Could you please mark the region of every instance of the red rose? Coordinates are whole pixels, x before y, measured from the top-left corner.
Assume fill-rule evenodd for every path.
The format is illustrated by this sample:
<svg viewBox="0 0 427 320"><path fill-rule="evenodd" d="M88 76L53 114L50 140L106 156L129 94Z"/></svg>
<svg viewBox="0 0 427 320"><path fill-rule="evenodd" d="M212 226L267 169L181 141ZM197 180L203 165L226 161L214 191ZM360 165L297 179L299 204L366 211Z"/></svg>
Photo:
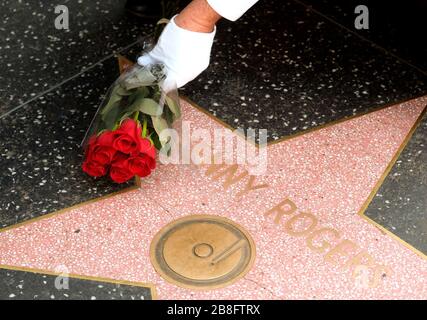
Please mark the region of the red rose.
<svg viewBox="0 0 427 320"><path fill-rule="evenodd" d="M97 137L96 141L94 141L88 156L87 158L104 165L110 164L114 157L116 153L116 149L112 147L114 140L114 134L110 131L106 131Z"/></svg>
<svg viewBox="0 0 427 320"><path fill-rule="evenodd" d="M110 164L111 160L112 160L114 155L117 151L111 147L97 146L93 148L93 152L91 158L94 161L104 165Z"/></svg>
<svg viewBox="0 0 427 320"><path fill-rule="evenodd" d="M137 121L130 119L123 121L119 129L115 131L105 131L98 136L93 136L89 141L86 153L86 158L82 166L84 171L94 177L100 177L106 175L110 168L110 178L117 183L122 183L127 181L136 175L143 177L147 176L155 169L156 163L155 159L156 155L156 149L149 139L142 137L142 131L141 127Z"/></svg>
<svg viewBox="0 0 427 320"><path fill-rule="evenodd" d="M145 138L142 138L140 142L140 146L139 153L144 154L153 159L155 159L156 155L156 150L154 146L151 142L151 141Z"/></svg>
<svg viewBox="0 0 427 320"><path fill-rule="evenodd" d="M133 154L138 153L141 147L142 131L141 127L139 126L137 121L130 119L125 119L122 123L119 129L114 131L114 136L115 138L113 143L113 147L117 150L123 153L128 154Z"/></svg>
<svg viewBox="0 0 427 320"><path fill-rule="evenodd" d="M110 131L104 131L104 132L100 134L97 138L97 144L104 146L107 146L112 147L114 140L115 137L114 132Z"/></svg>
<svg viewBox="0 0 427 320"><path fill-rule="evenodd" d="M86 158L82 166L83 171L89 175L93 177L99 177L104 176L107 172L106 161L97 161L99 160L103 160L102 153L98 153L98 143L97 141L98 139L96 135L90 138L87 148L85 158Z"/></svg>
<svg viewBox="0 0 427 320"><path fill-rule="evenodd" d="M136 157L132 157L127 160L128 167L129 171L133 173L134 175L138 175L140 177L145 177L149 175L150 175L152 170L155 169L156 164L155 159L152 158L147 155L143 154L141 155Z"/></svg>
<svg viewBox="0 0 427 320"><path fill-rule="evenodd" d="M107 167L96 162L87 160L83 163L82 167L83 171L87 173L89 175L93 177L100 177L104 176L107 172Z"/></svg>
<svg viewBox="0 0 427 320"><path fill-rule="evenodd" d="M150 175L151 171L155 169L156 163L155 159L156 155L156 150L154 146L151 141L145 138L141 138L140 143L139 154L130 156L127 161L128 168L132 173L141 177L145 177Z"/></svg>
<svg viewBox="0 0 427 320"><path fill-rule="evenodd" d="M134 175L128 168L128 164L127 161L128 157L126 155L119 153L117 153L113 160L110 170L110 176L113 181L117 183L123 183L131 179Z"/></svg>

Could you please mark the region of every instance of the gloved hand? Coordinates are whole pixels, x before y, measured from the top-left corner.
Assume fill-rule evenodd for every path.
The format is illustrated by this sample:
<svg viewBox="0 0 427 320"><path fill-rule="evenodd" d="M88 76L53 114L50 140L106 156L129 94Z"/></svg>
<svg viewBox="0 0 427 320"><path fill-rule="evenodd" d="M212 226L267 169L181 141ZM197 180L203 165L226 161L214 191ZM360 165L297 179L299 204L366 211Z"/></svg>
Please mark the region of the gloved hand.
<svg viewBox="0 0 427 320"><path fill-rule="evenodd" d="M153 50L146 54L138 58L138 64L145 66L154 63L161 63L165 64L168 74L162 86L166 92L171 90L176 86L178 88L183 86L194 79L209 66L211 50L216 31L215 27L213 32L209 33L194 32L181 28L175 24L175 15L166 26Z"/></svg>

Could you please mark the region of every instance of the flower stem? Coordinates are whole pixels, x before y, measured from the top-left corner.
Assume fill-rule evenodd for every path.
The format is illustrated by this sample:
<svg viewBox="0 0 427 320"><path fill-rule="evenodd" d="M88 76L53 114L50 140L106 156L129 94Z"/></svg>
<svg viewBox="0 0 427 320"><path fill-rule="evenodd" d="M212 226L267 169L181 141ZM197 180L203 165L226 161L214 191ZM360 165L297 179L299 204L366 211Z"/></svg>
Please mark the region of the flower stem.
<svg viewBox="0 0 427 320"><path fill-rule="evenodd" d="M147 134L147 123L148 125L147 120L144 116L143 124L142 135L144 138L145 138Z"/></svg>
<svg viewBox="0 0 427 320"><path fill-rule="evenodd" d="M137 121L138 121L139 113L139 111L136 111L134 116L134 120Z"/></svg>

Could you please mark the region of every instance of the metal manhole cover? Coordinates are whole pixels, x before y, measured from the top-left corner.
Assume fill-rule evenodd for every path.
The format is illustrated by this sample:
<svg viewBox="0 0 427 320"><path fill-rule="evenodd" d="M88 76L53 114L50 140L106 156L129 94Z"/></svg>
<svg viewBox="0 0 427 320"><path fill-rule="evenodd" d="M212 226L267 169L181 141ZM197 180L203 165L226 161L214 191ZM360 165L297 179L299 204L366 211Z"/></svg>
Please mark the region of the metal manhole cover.
<svg viewBox="0 0 427 320"><path fill-rule="evenodd" d="M244 276L252 267L255 257L255 245L247 231L232 221L222 217L207 215L191 215L177 220L164 227L154 238L151 245L151 260L157 272L168 281L182 287L201 289L212 289L226 286Z"/></svg>

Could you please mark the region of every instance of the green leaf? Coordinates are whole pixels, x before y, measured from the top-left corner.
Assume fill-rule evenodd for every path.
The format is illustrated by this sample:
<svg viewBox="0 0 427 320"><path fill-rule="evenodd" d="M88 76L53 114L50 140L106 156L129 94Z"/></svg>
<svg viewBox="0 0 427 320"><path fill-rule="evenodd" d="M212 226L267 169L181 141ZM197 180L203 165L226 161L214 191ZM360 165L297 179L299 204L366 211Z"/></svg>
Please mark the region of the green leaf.
<svg viewBox="0 0 427 320"><path fill-rule="evenodd" d="M161 150L162 149L162 145L159 139L159 137L156 133L152 133L149 137L152 141L154 145L157 150Z"/></svg>
<svg viewBox="0 0 427 320"><path fill-rule="evenodd" d="M129 96L133 94L134 92L134 90L128 90L125 88L119 85L119 87L116 92L118 95L123 96Z"/></svg>
<svg viewBox="0 0 427 320"><path fill-rule="evenodd" d="M153 92L152 97L155 101L160 101L162 95L161 90L159 86L152 86L149 88L151 88Z"/></svg>
<svg viewBox="0 0 427 320"><path fill-rule="evenodd" d="M105 115L105 114L109 113L112 108L119 104L122 99L122 95L121 97L117 92L117 91L120 86L118 85L113 88L109 97L109 101L108 102L104 107L101 112L101 115Z"/></svg>
<svg viewBox="0 0 427 320"><path fill-rule="evenodd" d="M125 113L121 115L119 120L120 122L128 118L132 118L131 117L133 113L134 112L125 112Z"/></svg>
<svg viewBox="0 0 427 320"><path fill-rule="evenodd" d="M120 112L120 108L118 108L118 104L120 103L117 103L117 104L115 107L111 108L110 112L109 112L102 117L102 121L103 120L105 129L109 130L113 130L113 129L118 121L118 119Z"/></svg>
<svg viewBox="0 0 427 320"><path fill-rule="evenodd" d="M135 109L143 113L153 116L159 116L163 113L163 108L155 101L153 99L143 98L144 99L136 100L133 104L135 107Z"/></svg>
<svg viewBox="0 0 427 320"><path fill-rule="evenodd" d="M160 135L162 131L169 128L169 126L165 119L164 119L161 117L156 116L152 116L151 118L154 129L159 137L161 143L163 145L168 142L169 139L165 139L160 138Z"/></svg>
<svg viewBox="0 0 427 320"><path fill-rule="evenodd" d="M167 105L172 112L175 116L175 119L180 117L181 115L181 109L178 101L175 100L171 98L167 95L165 95L165 98Z"/></svg>
<svg viewBox="0 0 427 320"><path fill-rule="evenodd" d="M147 98L150 93L149 88L147 87L142 87L133 91L133 93L128 97L127 104L129 106L133 104L136 100L145 98L146 96Z"/></svg>
<svg viewBox="0 0 427 320"><path fill-rule="evenodd" d="M102 119L104 120L108 117L110 113L117 114L119 113L120 100L113 102L108 106L108 110L106 110L104 109L103 112L101 112ZM117 113L116 111L117 109ZM105 113L104 111L105 110Z"/></svg>
<svg viewBox="0 0 427 320"><path fill-rule="evenodd" d="M170 128L172 125L175 119L174 115L169 108L165 108L163 113L162 116L167 122Z"/></svg>
<svg viewBox="0 0 427 320"><path fill-rule="evenodd" d="M137 98L141 98L148 97L148 96L150 92L148 87L141 87L136 90L136 96Z"/></svg>

